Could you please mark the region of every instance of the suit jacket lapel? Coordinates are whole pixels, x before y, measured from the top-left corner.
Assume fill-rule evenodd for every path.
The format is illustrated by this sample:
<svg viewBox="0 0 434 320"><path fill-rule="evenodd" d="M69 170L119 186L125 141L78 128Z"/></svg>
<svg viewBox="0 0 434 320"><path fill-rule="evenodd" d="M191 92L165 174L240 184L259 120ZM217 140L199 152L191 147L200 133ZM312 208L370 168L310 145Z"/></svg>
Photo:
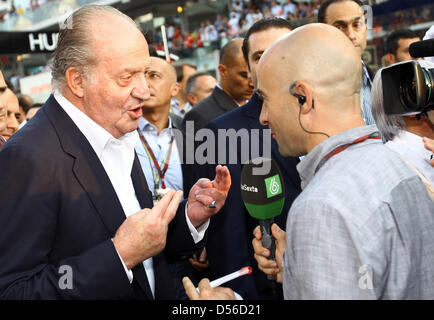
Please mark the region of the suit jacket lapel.
<svg viewBox="0 0 434 320"><path fill-rule="evenodd" d="M74 161L72 170L75 176L86 192L95 209L100 216L110 235L113 236L126 217L115 191L105 170L89 142L55 99L52 95L48 100L46 112L52 123L59 137L60 142L64 151L73 157Z"/></svg>

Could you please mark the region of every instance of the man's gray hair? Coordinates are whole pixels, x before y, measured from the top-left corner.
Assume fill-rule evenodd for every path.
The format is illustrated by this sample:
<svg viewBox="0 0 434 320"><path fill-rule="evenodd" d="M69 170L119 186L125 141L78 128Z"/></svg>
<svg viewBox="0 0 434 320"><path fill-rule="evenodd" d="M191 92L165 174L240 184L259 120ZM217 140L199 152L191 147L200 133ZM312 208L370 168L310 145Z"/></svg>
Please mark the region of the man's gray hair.
<svg viewBox="0 0 434 320"><path fill-rule="evenodd" d="M192 93L192 94L196 95L198 88L197 83L197 79L202 76L212 76L210 73L206 72L199 72L190 76L186 84L186 94Z"/></svg>
<svg viewBox="0 0 434 320"><path fill-rule="evenodd" d="M387 115L384 110L383 88L381 79L382 69L380 69L376 74L375 79L374 77L371 93L371 103L373 116L375 120L377 126L382 136L388 141L393 140L395 136L399 135L400 130L405 130L405 122L403 116L395 115Z"/></svg>
<svg viewBox="0 0 434 320"><path fill-rule="evenodd" d="M63 91L66 84L65 77L66 71L71 67L76 67L84 74L88 74L89 68L97 64L97 58L92 48L92 41L89 35L92 32L89 30L90 22L99 16L114 14L124 18L132 23L136 27L135 22L129 17L118 10L110 6L92 5L86 5L72 13L66 20L64 24L65 27L60 29L57 47L53 56L53 62L51 67L52 73L52 84L54 88Z"/></svg>

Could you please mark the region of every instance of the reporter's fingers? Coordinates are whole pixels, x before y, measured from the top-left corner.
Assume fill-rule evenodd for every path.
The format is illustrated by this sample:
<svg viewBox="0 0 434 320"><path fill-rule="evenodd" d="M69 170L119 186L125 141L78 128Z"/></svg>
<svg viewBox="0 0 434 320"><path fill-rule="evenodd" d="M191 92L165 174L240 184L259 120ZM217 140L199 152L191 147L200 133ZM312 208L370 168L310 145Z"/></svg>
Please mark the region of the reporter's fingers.
<svg viewBox="0 0 434 320"><path fill-rule="evenodd" d="M286 232L281 229L280 228L277 224L273 223L271 227L272 234L273 236L276 240L281 242L281 241L285 242Z"/></svg>
<svg viewBox="0 0 434 320"><path fill-rule="evenodd" d="M196 289L194 285L188 277L184 277L182 280L183 285L186 293L190 300L195 300L199 299L199 294Z"/></svg>
<svg viewBox="0 0 434 320"><path fill-rule="evenodd" d="M175 216L181 200L183 195L183 191L177 190L179 191L176 191L165 211L163 216L162 217L163 221L168 224Z"/></svg>
<svg viewBox="0 0 434 320"><path fill-rule="evenodd" d="M258 268L263 272L266 274L268 274L273 275L278 273L279 271L278 267L276 262L272 260L269 260L261 256L259 256L255 254L254 257L258 263Z"/></svg>
<svg viewBox="0 0 434 320"><path fill-rule="evenodd" d="M254 249L255 254L257 254L266 257L270 256L270 251L262 246L262 241L255 238L252 240L252 244Z"/></svg>
<svg viewBox="0 0 434 320"><path fill-rule="evenodd" d="M254 237L258 240L261 240L262 238L262 234L260 228L260 226L258 226L254 229L253 233Z"/></svg>

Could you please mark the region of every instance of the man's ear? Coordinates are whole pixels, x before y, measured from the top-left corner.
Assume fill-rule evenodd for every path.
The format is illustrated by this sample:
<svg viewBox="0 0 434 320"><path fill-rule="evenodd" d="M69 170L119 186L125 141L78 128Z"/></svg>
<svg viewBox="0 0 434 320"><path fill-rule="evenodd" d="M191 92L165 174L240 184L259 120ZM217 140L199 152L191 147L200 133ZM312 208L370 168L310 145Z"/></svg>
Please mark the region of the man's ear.
<svg viewBox="0 0 434 320"><path fill-rule="evenodd" d="M84 86L84 75L75 67L71 67L66 70L65 77L66 83L71 92L79 98L82 98L84 95L83 84Z"/></svg>
<svg viewBox="0 0 434 320"><path fill-rule="evenodd" d="M187 99L193 107L196 103L197 104L198 101L196 100L198 100L196 96L192 93L188 93L187 95Z"/></svg>
<svg viewBox="0 0 434 320"><path fill-rule="evenodd" d="M311 88L306 82L302 81L298 81L297 84L294 89L294 92L305 97L305 103L301 105L301 112L302 114L306 114L310 112L314 107L314 104L313 99L314 101L313 93Z"/></svg>
<svg viewBox="0 0 434 320"><path fill-rule="evenodd" d="M396 58L394 54L390 53L389 53L385 55L385 59L388 64L390 65L396 63Z"/></svg>
<svg viewBox="0 0 434 320"><path fill-rule="evenodd" d="M174 97L179 93L180 88L180 84L177 82L176 82L171 85L171 96Z"/></svg>
<svg viewBox="0 0 434 320"><path fill-rule="evenodd" d="M225 65L221 64L218 65L218 69L220 76L220 78L223 80L225 80L227 76L227 67Z"/></svg>

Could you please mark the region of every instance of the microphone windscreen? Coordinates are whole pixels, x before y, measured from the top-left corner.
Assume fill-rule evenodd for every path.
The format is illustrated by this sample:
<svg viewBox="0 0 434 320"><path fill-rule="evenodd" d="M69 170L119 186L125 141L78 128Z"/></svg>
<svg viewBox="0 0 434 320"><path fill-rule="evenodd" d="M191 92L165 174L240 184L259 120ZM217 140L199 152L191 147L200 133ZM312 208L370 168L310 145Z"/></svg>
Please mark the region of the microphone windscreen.
<svg viewBox="0 0 434 320"><path fill-rule="evenodd" d="M409 48L409 52L412 57L415 58L427 57L434 56L434 39L428 39L430 40L425 40L412 43Z"/></svg>
<svg viewBox="0 0 434 320"><path fill-rule="evenodd" d="M241 192L242 198L247 210L252 217L262 220L270 219L281 214L284 205L285 199L284 181L280 171L277 165L273 159L260 157L261 158L256 158L243 165L241 176Z"/></svg>

